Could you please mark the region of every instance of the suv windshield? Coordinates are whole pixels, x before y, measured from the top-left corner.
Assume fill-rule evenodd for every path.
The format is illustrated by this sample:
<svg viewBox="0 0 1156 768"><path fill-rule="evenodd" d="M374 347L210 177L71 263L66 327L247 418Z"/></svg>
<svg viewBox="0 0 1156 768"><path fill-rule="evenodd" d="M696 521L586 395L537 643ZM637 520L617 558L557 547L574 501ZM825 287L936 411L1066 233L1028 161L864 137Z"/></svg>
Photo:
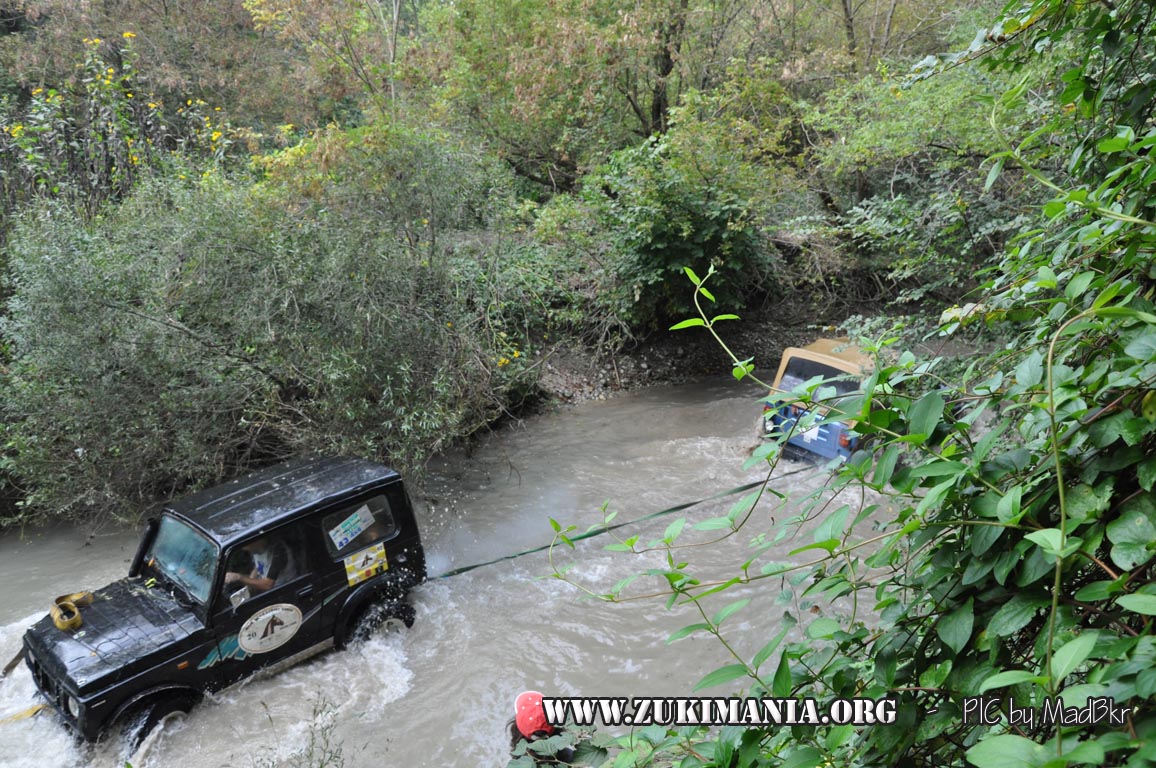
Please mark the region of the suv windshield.
<svg viewBox="0 0 1156 768"><path fill-rule="evenodd" d="M216 547L210 540L184 522L168 516L163 516L155 537L145 557L146 566L184 589L192 598L202 603L207 602L217 557Z"/></svg>

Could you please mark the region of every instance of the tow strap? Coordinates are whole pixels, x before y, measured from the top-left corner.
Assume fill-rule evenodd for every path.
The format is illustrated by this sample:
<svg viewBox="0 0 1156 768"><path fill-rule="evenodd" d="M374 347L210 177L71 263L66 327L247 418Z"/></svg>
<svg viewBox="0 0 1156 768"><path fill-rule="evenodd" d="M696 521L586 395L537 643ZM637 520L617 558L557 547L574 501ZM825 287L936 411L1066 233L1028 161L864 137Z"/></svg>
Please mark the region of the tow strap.
<svg viewBox="0 0 1156 768"><path fill-rule="evenodd" d="M50 613L57 628L63 631L74 631L82 625L82 620L79 607L91 605L95 596L89 591L82 591L56 597L50 609Z"/></svg>
<svg viewBox="0 0 1156 768"><path fill-rule="evenodd" d="M12 670L16 668L23 659L24 655L23 646L17 653L0 671L0 679L2 679L9 674Z"/></svg>
<svg viewBox="0 0 1156 768"><path fill-rule="evenodd" d="M766 485L771 478L756 481L694 501L684 503L652 513L636 519L613 524L567 538L573 542L591 538L619 528L640 523L687 509L704 503L751 490ZM436 576L430 580L448 578L466 573L476 569L515 559L549 549L554 544L550 543L524 550L483 562L457 568ZM815 471L818 467L808 466L780 475L774 476L776 480L809 471Z"/></svg>
<svg viewBox="0 0 1156 768"><path fill-rule="evenodd" d="M15 722L29 718L37 714L49 705L41 703L32 706L22 711L2 718L0 718L0 724Z"/></svg>

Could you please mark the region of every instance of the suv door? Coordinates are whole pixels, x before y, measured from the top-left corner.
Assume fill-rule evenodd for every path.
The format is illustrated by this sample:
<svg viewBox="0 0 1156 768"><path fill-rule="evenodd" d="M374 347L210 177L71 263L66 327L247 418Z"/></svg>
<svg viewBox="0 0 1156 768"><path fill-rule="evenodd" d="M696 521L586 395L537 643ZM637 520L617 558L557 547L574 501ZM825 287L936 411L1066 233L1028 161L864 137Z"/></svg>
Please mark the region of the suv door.
<svg viewBox="0 0 1156 768"><path fill-rule="evenodd" d="M395 511L397 503L395 495L400 489L400 483L389 487L375 489L367 494L327 509L314 517L310 537L320 562L318 586L329 596L349 595L395 566L396 547L401 529ZM325 611L325 622L331 630L336 629L339 616L346 606L346 596L330 601Z"/></svg>
<svg viewBox="0 0 1156 768"><path fill-rule="evenodd" d="M213 668L219 686L227 685L277 662L312 648L327 637L321 622L321 592L315 588L315 558L306 546L299 523L256 536L235 545L225 552L223 573L218 577L211 618L218 645L216 657L207 666ZM237 574L245 576L250 585L234 578Z"/></svg>

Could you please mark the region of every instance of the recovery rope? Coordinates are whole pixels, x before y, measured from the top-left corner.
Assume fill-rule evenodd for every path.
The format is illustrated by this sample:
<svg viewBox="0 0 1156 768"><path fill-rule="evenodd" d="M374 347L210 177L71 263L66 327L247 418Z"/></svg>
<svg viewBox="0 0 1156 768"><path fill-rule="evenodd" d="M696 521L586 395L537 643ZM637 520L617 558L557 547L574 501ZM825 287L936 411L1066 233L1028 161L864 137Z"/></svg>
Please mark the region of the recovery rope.
<svg viewBox="0 0 1156 768"><path fill-rule="evenodd" d="M681 504L631 520L613 524L567 538L573 542L594 537L622 527L640 523L687 509L711 501L746 492L766 484L769 480L759 480L694 501ZM430 580L448 578L466 573L476 569L515 559L549 549L553 544L546 544L496 558L483 562L457 568L431 578ZM775 476L776 480L805 472L819 470L814 466L807 466L784 474Z"/></svg>

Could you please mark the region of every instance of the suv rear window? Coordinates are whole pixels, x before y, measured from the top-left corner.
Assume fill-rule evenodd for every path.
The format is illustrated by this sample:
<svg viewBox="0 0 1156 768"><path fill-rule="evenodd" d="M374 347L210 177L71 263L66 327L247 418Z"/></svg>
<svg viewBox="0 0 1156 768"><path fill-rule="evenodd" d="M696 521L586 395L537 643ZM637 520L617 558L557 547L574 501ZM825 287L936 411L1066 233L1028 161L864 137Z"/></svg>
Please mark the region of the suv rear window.
<svg viewBox="0 0 1156 768"><path fill-rule="evenodd" d="M794 357L789 360L778 388L787 391L793 390L809 380L818 376L825 377L825 385L834 387L838 395L847 395L856 392L861 384L856 378L851 378L847 371L837 369L828 365L801 357Z"/></svg>
<svg viewBox="0 0 1156 768"><path fill-rule="evenodd" d="M377 541L390 537L396 533L397 527L387 499L384 495L377 495L327 515L321 520L328 552L335 558L342 558Z"/></svg>

